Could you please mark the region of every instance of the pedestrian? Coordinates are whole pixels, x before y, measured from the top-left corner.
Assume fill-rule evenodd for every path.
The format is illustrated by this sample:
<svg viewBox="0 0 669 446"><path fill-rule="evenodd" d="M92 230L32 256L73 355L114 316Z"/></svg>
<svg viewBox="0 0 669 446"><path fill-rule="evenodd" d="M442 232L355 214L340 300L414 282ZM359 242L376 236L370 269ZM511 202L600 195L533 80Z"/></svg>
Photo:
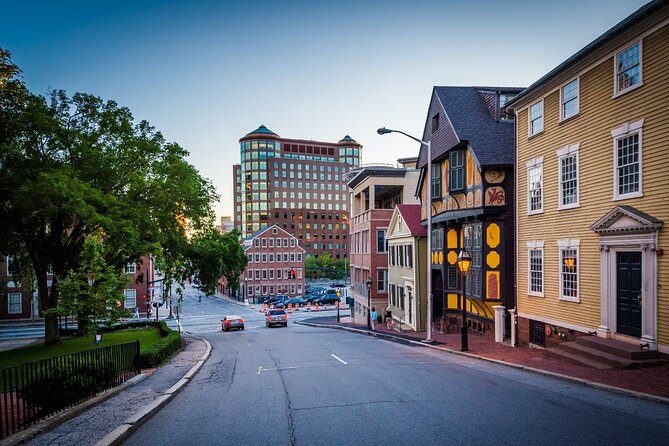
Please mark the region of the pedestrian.
<svg viewBox="0 0 669 446"><path fill-rule="evenodd" d="M377 317L377 313L375 307L372 307L371 316L371 327L374 332L375 329L375 324Z"/></svg>
<svg viewBox="0 0 669 446"><path fill-rule="evenodd" d="M139 319L140 317L139 312L139 308L137 305L134 309L133 319Z"/></svg>
<svg viewBox="0 0 669 446"><path fill-rule="evenodd" d="M386 310L385 320L388 331L389 330L391 329L392 321L392 312L390 306L388 306Z"/></svg>

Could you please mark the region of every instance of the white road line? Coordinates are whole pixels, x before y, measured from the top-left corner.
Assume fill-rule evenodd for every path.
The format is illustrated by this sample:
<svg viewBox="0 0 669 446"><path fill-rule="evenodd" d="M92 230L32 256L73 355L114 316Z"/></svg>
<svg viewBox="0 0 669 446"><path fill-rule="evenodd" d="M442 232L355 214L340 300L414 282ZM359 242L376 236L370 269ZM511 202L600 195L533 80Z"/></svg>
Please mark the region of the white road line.
<svg viewBox="0 0 669 446"><path fill-rule="evenodd" d="M335 354L331 354L332 358L333 357L340 362L345 365L348 365L348 363L340 358L336 355Z"/></svg>
<svg viewBox="0 0 669 446"><path fill-rule="evenodd" d="M256 374L260 375L262 370L262 366L259 366L258 373Z"/></svg>

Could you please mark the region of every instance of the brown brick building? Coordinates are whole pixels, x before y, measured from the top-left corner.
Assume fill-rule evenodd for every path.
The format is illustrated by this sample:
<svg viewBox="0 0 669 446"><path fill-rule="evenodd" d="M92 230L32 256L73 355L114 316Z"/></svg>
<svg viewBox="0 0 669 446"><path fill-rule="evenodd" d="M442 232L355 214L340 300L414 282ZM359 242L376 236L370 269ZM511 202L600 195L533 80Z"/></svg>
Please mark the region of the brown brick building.
<svg viewBox="0 0 669 446"><path fill-rule="evenodd" d="M343 175L348 171L359 166L362 146L347 135L337 143L282 138L262 125L240 139L241 163L233 166L235 194L234 224L245 239L258 231L275 224L296 237L308 256L318 256L327 252L334 258L345 258L348 254L348 224L349 214L346 185Z"/></svg>

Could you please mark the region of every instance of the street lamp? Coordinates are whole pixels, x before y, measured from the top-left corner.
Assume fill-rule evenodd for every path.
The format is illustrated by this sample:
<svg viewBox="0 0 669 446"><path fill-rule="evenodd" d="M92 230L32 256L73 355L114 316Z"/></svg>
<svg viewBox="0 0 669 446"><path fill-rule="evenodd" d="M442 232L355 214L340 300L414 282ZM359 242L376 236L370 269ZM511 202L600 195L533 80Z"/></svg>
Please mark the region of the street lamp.
<svg viewBox="0 0 669 446"><path fill-rule="evenodd" d="M340 297L341 293L339 289L337 289L336 294L338 298L337 307L337 322L340 323L340 305L341 307Z"/></svg>
<svg viewBox="0 0 669 446"><path fill-rule="evenodd" d="M461 351L465 352L468 351L468 335L466 305L466 277L472 262L471 256L466 249L462 249L457 258L457 264L458 270L462 273L463 277L462 309L461 343Z"/></svg>
<svg viewBox="0 0 669 446"><path fill-rule="evenodd" d="M368 277L367 282L366 280L366 285L368 292L368 298L367 317L367 325L368 329L371 329L371 290L372 282L371 277Z"/></svg>
<svg viewBox="0 0 669 446"><path fill-rule="evenodd" d="M382 135L395 132L406 136L426 146L427 150L427 197L426 201L427 223L427 251L426 256L427 260L426 281L427 306L426 319L426 338L423 342L432 343L432 304L433 298L432 294L431 273L432 261L431 263L432 245L432 211L431 207L432 193L432 175L431 168L432 166L431 141L424 141L399 130L388 129L384 127L378 129L377 134Z"/></svg>

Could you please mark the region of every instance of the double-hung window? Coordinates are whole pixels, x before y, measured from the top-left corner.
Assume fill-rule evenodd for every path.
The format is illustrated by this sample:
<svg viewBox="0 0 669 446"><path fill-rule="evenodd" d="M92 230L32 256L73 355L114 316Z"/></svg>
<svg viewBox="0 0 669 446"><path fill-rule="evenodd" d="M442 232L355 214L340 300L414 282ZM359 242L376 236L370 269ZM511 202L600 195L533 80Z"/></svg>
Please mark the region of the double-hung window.
<svg viewBox="0 0 669 446"><path fill-rule="evenodd" d="M527 182L528 194L527 198L528 202L528 214L534 214L543 213L543 157L539 157L531 160L526 163L527 169Z"/></svg>
<svg viewBox="0 0 669 446"><path fill-rule="evenodd" d="M463 225L463 230L464 234L463 239L464 246L470 253L472 260L469 273L466 277L467 293L474 297L480 298L482 294L482 223L475 223L473 224Z"/></svg>
<svg viewBox="0 0 669 446"><path fill-rule="evenodd" d="M377 269L377 291L380 292L386 292L387 290L388 270L386 269Z"/></svg>
<svg viewBox="0 0 669 446"><path fill-rule="evenodd" d="M560 90L560 101L561 105L560 112L560 120L564 120L576 115L579 113L579 79L577 78L563 86Z"/></svg>
<svg viewBox="0 0 669 446"><path fill-rule="evenodd" d="M441 163L436 163L431 165L431 197L434 201L434 199L440 199L442 194L441 193Z"/></svg>
<svg viewBox="0 0 669 446"><path fill-rule="evenodd" d="M620 95L627 91L642 85L642 59L641 42L637 42L616 54L615 63L615 79L614 96Z"/></svg>
<svg viewBox="0 0 669 446"><path fill-rule="evenodd" d="M528 254L528 295L543 297L544 293L544 242L527 242Z"/></svg>
<svg viewBox="0 0 669 446"><path fill-rule="evenodd" d="M557 151L558 163L558 174L559 198L558 209L567 209L579 206L579 143L567 146Z"/></svg>
<svg viewBox="0 0 669 446"><path fill-rule="evenodd" d="M377 229L377 253L386 253L387 251L387 243L385 239L386 233L386 229Z"/></svg>
<svg viewBox="0 0 669 446"><path fill-rule="evenodd" d="M560 266L559 264L560 278L560 300L579 302L579 248L580 240L566 239L564 240L558 240L559 256Z"/></svg>
<svg viewBox="0 0 669 446"><path fill-rule="evenodd" d="M449 152L449 192L462 191L465 187L465 151L461 150L457 150Z"/></svg>
<svg viewBox="0 0 669 446"><path fill-rule="evenodd" d="M8 293L7 295L8 301L7 299L8 305L8 314L18 314L22 313L22 293Z"/></svg>
<svg viewBox="0 0 669 446"><path fill-rule="evenodd" d="M529 127L529 135L527 136L532 136L542 132L544 128L544 104L543 100L542 100L530 106L529 113L529 121L528 119Z"/></svg>
<svg viewBox="0 0 669 446"><path fill-rule="evenodd" d="M125 289L124 292L124 308L129 309L134 309L137 304L136 299L136 290L134 289Z"/></svg>
<svg viewBox="0 0 669 446"><path fill-rule="evenodd" d="M632 123L627 123L611 132L614 139L614 199L624 199L642 196L642 135L643 119Z"/></svg>

